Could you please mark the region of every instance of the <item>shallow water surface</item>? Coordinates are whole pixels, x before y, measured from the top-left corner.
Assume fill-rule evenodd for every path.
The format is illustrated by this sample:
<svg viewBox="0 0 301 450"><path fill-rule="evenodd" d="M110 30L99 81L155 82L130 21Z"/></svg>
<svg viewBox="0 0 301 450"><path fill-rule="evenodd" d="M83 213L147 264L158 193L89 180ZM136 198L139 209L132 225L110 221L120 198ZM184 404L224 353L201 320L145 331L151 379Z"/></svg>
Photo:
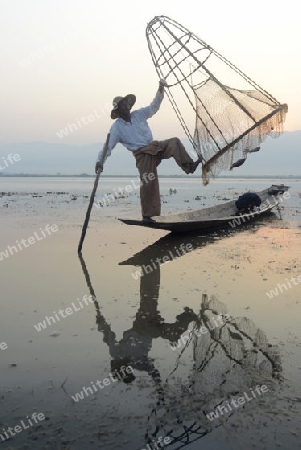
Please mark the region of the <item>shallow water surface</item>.
<svg viewBox="0 0 301 450"><path fill-rule="evenodd" d="M3 449L154 449L158 448L181 449L301 449L300 424L301 402L300 379L301 368L300 303L300 187L299 182L292 183L291 198L281 209L282 221L278 213L234 230L174 236L165 232L123 225L115 217L139 217L139 199L137 193L116 200L105 207L94 207L81 259L76 252L92 182L63 186L46 184L34 185L36 179L20 185L14 184L1 189L7 193L1 197L1 223L0 252L16 246L0 263L2 315L0 341L7 345L0 352L1 376L1 411L0 438ZM188 186L181 180L163 180L161 190L164 210L173 212L204 203L208 206L244 191L249 183L252 190L264 188L267 182L244 181L217 183L207 191L193 182ZM57 226L58 230L22 249L16 244L44 230L47 224ZM98 192L98 198L126 181L117 179L103 182ZM32 414L44 414L45 419L35 422ZM207 198L194 200L200 193ZM13 431L17 425L22 431Z"/></svg>

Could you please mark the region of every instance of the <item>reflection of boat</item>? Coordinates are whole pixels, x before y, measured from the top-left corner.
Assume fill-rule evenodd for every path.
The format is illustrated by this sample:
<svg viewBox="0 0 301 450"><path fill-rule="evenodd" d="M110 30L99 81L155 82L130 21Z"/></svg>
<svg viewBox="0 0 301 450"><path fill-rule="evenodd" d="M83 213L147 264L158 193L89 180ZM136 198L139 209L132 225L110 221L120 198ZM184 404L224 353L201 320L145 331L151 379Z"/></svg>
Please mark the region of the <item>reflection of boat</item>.
<svg viewBox="0 0 301 450"><path fill-rule="evenodd" d="M158 263L159 259L163 260L164 256L169 255L169 260L173 260L185 255L185 253L175 252L175 249L180 248L181 244L185 246L190 245L191 249L190 251L205 247L210 244L214 244L218 239L222 239L233 234L233 230L221 230L218 232L201 236L194 235L184 236L180 236L176 234L167 234L152 244L144 248L140 251L126 260L119 263L121 265L141 266L150 264L153 260Z"/></svg>
<svg viewBox="0 0 301 450"><path fill-rule="evenodd" d="M248 222L266 214L279 205L283 200L283 194L290 188L283 185L272 185L271 187L257 193L261 199L261 204L259 208L255 209L251 212L244 214L239 214L234 200L215 206L198 210L163 216L157 216L153 217L155 222L144 222L140 220L124 219L118 219L128 225L136 225L159 229L167 230L177 233L200 230L211 230L215 228L226 227L235 227Z"/></svg>

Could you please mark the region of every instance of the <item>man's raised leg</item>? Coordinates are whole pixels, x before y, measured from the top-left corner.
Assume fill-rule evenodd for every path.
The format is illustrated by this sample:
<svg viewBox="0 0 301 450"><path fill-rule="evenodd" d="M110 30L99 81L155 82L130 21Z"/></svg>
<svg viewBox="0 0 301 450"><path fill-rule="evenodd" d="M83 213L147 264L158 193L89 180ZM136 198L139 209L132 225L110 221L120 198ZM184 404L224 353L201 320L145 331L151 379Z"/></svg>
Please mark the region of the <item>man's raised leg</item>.
<svg viewBox="0 0 301 450"><path fill-rule="evenodd" d="M195 163L187 152L184 146L178 138L171 138L166 140L157 142L164 152L160 152L161 159L168 159L173 157L178 165L186 174L190 174L194 172L200 163L203 158L199 158Z"/></svg>

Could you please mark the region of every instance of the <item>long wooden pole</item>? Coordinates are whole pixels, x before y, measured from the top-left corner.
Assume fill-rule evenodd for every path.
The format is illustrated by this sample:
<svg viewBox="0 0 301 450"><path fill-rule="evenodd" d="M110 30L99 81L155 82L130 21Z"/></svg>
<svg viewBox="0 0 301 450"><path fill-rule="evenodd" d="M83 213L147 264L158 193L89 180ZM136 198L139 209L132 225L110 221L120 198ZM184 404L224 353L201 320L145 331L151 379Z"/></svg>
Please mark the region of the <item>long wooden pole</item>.
<svg viewBox="0 0 301 450"><path fill-rule="evenodd" d="M96 176L92 193L91 193L89 205L87 210L86 215L85 221L82 230L82 232L78 247L78 253L81 253L82 250L82 246L86 235L86 232L88 225L93 204L95 195L98 185L99 178L101 173L101 169L98 169ZM107 137L103 150L101 160L100 162L102 167L105 160L106 155L107 151L110 134L108 134Z"/></svg>

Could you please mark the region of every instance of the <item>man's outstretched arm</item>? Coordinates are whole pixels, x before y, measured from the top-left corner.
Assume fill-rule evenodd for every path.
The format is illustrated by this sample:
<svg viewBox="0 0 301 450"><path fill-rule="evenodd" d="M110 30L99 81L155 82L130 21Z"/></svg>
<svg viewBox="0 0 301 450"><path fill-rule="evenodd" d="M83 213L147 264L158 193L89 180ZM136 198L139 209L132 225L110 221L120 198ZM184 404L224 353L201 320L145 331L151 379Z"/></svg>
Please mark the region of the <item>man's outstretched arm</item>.
<svg viewBox="0 0 301 450"><path fill-rule="evenodd" d="M142 108L138 111L144 114L144 115L146 119L151 118L159 109L161 104L164 97L164 89L167 85L165 81L166 80L161 79L159 83L159 87L155 97L151 103L148 107Z"/></svg>

